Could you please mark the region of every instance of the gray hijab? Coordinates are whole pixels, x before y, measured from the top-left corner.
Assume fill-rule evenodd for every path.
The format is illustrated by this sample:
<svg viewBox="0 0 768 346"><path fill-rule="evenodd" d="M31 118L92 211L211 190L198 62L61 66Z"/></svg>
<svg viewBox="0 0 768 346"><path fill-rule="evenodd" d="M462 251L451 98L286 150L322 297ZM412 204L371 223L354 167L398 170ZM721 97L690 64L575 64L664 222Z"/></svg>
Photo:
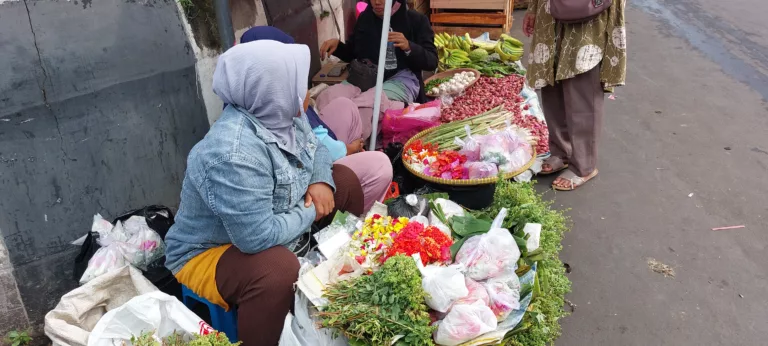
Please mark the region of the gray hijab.
<svg viewBox="0 0 768 346"><path fill-rule="evenodd" d="M237 106L247 111L264 127L272 133L287 151L295 153L295 132L292 121L303 109L303 100L306 96L310 61L310 51L306 45L294 44L286 44L269 40L259 40L234 46L219 57L213 80L213 90L225 103Z"/></svg>

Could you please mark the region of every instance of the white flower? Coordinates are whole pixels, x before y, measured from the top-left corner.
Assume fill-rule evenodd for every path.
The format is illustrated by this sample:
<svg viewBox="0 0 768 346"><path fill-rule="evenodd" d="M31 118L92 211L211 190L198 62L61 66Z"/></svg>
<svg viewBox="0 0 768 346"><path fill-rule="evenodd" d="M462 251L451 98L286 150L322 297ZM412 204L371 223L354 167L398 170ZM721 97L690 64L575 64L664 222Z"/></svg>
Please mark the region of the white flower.
<svg viewBox="0 0 768 346"><path fill-rule="evenodd" d="M619 62L619 58L615 56L610 58L610 62L611 66L617 66Z"/></svg>
<svg viewBox="0 0 768 346"><path fill-rule="evenodd" d="M534 86L535 89L539 89L547 86L547 81L543 79L539 79L535 81Z"/></svg>
<svg viewBox="0 0 768 346"><path fill-rule="evenodd" d="M622 50L626 49L626 31L625 27L619 27L614 29L612 33L612 39L613 45Z"/></svg>
<svg viewBox="0 0 768 346"><path fill-rule="evenodd" d="M595 45L585 45L579 49L576 59L575 66L578 72L582 73L590 70L599 64L602 60L603 56L601 48Z"/></svg>
<svg viewBox="0 0 768 346"><path fill-rule="evenodd" d="M546 45L542 43L538 43L535 48L534 51L534 58L533 58L535 63L543 63L547 62L550 58L550 54L549 47Z"/></svg>

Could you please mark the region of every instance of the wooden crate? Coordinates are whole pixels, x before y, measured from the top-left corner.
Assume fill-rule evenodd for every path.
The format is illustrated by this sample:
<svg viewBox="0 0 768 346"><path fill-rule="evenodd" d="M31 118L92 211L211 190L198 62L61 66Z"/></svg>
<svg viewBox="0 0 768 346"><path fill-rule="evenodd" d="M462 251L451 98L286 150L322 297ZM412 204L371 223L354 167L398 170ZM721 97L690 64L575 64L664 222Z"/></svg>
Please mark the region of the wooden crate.
<svg viewBox="0 0 768 346"><path fill-rule="evenodd" d="M503 33L509 33L512 25L512 12L514 8L514 0L430 0L431 14L430 18L434 32L446 32L450 34L462 35L468 32L473 38L488 31L492 39L496 39Z"/></svg>

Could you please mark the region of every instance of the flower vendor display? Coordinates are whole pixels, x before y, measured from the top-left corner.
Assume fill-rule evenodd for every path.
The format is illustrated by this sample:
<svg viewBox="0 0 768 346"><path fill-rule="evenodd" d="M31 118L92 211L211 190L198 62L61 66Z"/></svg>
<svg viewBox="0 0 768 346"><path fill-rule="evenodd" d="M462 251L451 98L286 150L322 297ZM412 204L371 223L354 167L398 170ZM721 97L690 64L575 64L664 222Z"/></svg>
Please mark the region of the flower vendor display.
<svg viewBox="0 0 768 346"><path fill-rule="evenodd" d="M425 227L421 222L410 222L400 233L395 236L392 244L387 251L386 256L382 257L380 261L384 262L389 258L400 254L410 256L419 253L423 265L435 263L451 263L451 255L450 248L453 243L452 239L436 227L432 226Z"/></svg>
<svg viewBox="0 0 768 346"><path fill-rule="evenodd" d="M529 141L533 139L527 131L512 124L507 118L504 122L504 112L491 112L490 114L482 115L473 128L468 124L463 124L466 135L463 139L458 137L461 129L455 128L458 124L443 125L447 128L438 128L428 133L421 138L407 143L402 156L404 163L417 172L428 176L450 180L471 179L480 179L494 177L500 172L507 173L513 173L526 166L534 157L534 152ZM446 138L454 134L452 149L441 150L443 144L449 145ZM451 150L456 146L462 146L459 151ZM428 138L432 142L425 142Z"/></svg>
<svg viewBox="0 0 768 346"><path fill-rule="evenodd" d="M394 239L409 223L409 219L404 217L396 218L376 214L366 218L361 229L354 232L350 241L348 255L353 258L361 265L365 268L373 268L377 266L380 261L378 259L392 244Z"/></svg>
<svg viewBox="0 0 768 346"><path fill-rule="evenodd" d="M562 309L563 295L568 290L568 282L556 257L565 222L561 215L548 209L529 185L500 180L497 185L494 203L488 209L461 214L445 213L435 197L424 195L435 218L396 218L377 214L369 215L352 235L347 249L341 253L355 263L365 263L369 269L356 276L330 283L321 292L325 302L318 306L319 325L347 338L351 345L467 345L476 346L494 343L542 346L552 341L559 333L557 319L565 315ZM538 222L542 228L540 246L529 251L524 225ZM432 145L422 144L419 152L440 151ZM430 224L432 219L438 219L448 232Z"/></svg>

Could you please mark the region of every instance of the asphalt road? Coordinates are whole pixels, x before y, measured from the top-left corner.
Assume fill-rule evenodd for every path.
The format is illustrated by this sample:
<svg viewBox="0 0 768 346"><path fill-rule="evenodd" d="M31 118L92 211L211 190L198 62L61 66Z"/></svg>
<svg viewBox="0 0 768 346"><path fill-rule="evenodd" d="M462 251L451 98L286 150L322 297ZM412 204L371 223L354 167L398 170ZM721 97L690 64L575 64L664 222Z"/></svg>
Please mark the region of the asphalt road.
<svg viewBox="0 0 768 346"><path fill-rule="evenodd" d="M617 90L614 100L606 100L606 115L600 145L600 177L576 192L547 193L558 208L568 209L573 222L572 231L566 235L561 259L572 267L573 292L566 297L577 306L571 316L562 320L563 334L556 345L767 345L768 327L768 101L768 2L759 0L631 0L627 13L629 54L627 86ZM648 269L649 257L674 268L675 278L669 278ZM743 229L712 231L713 227L745 225ZM519 38L522 13L516 13L515 33ZM544 192L552 179L542 179L539 187Z"/></svg>

